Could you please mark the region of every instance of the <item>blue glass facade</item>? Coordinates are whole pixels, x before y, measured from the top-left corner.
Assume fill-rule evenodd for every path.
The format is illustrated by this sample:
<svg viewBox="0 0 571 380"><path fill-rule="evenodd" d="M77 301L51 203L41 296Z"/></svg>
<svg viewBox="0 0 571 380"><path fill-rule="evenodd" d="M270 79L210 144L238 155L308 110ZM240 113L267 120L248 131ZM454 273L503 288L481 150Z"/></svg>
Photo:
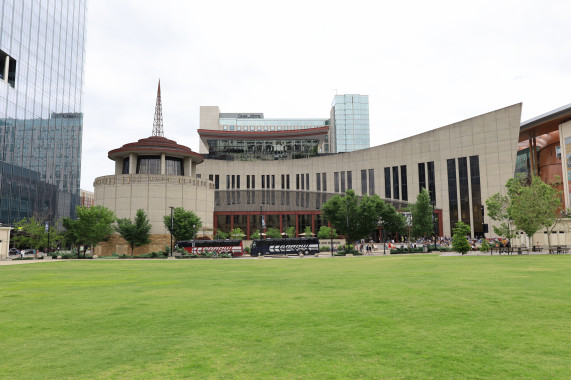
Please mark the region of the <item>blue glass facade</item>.
<svg viewBox="0 0 571 380"><path fill-rule="evenodd" d="M86 16L86 0L36 0L32 1L0 0L0 222L8 224L33 215L40 216L54 221L72 215L79 200L81 144L83 123L82 96L85 50Z"/></svg>
<svg viewBox="0 0 571 380"><path fill-rule="evenodd" d="M329 137L331 143L335 148L334 152L350 152L356 150L370 148L369 113L369 104L368 95L346 94L344 95L335 95L332 106L331 115L333 127Z"/></svg>

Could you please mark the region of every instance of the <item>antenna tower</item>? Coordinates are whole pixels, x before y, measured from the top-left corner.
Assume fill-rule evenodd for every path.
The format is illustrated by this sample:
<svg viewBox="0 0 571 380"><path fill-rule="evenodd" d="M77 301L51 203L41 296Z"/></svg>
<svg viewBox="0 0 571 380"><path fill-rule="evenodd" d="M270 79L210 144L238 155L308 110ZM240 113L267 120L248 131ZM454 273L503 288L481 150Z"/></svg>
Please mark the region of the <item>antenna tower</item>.
<svg viewBox="0 0 571 380"><path fill-rule="evenodd" d="M163 124L162 108L161 95L160 85L160 81L159 79L158 87L156 103L154 120L153 127L153 131L152 135L157 136L164 137Z"/></svg>

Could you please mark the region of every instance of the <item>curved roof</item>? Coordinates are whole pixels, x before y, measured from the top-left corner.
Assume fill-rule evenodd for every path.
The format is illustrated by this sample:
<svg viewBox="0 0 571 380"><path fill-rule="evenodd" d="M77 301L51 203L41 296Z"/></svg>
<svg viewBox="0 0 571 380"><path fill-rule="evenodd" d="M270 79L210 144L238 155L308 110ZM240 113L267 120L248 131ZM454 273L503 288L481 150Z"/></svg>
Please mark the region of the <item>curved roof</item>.
<svg viewBox="0 0 571 380"><path fill-rule="evenodd" d="M131 153L134 153L138 155L155 155L163 153L173 157L183 158L190 157L192 161L198 164L203 162L204 160L203 156L198 153L194 152L188 147L178 144L174 141L161 136L152 136L150 137L141 139L136 142L126 144L121 147L108 152L108 157L112 160L116 160L127 156Z"/></svg>

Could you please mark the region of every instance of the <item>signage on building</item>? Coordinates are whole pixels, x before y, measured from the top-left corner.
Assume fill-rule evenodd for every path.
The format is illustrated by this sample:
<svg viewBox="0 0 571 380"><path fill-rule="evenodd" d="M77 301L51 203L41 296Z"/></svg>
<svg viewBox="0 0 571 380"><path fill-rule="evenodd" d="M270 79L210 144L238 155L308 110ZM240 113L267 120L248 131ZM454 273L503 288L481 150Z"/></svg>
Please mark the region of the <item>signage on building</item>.
<svg viewBox="0 0 571 380"><path fill-rule="evenodd" d="M263 118L263 114L258 113L254 113L252 114L238 114L238 118L243 118L241 119L247 118L245 119L254 118Z"/></svg>

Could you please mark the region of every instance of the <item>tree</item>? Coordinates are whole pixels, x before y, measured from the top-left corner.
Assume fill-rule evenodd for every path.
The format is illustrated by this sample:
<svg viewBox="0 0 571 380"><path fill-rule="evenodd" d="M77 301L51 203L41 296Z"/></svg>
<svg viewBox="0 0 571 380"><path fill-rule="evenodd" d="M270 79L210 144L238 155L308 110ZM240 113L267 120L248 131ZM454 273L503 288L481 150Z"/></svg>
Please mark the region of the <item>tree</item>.
<svg viewBox="0 0 571 380"><path fill-rule="evenodd" d="M290 238L291 238L295 237L296 233L295 227L294 226L290 226L285 229L286 236Z"/></svg>
<svg viewBox="0 0 571 380"><path fill-rule="evenodd" d="M325 226L321 226L318 232L318 238L321 239L327 239L336 238L339 236L338 235L335 229L331 227Z"/></svg>
<svg viewBox="0 0 571 380"><path fill-rule="evenodd" d="M230 233L227 233L221 230L217 230L216 237L217 240L223 240L228 239L228 238L230 235Z"/></svg>
<svg viewBox="0 0 571 380"><path fill-rule="evenodd" d="M379 227L379 218L385 205L381 198L375 194L371 196L363 195L360 202L353 189L347 190L346 195L342 197L337 195L328 200L322 207L322 212L330 223L342 234L346 236L347 243L369 236L371 232Z"/></svg>
<svg viewBox="0 0 571 380"><path fill-rule="evenodd" d="M181 206L173 209L172 213L173 219L173 227L171 231L171 215L165 215L163 218L164 224L167 230L174 236L177 241L182 240L192 240L196 238L196 234L202 225L200 218L192 211L186 211Z"/></svg>
<svg viewBox="0 0 571 380"><path fill-rule="evenodd" d="M430 195L427 189L424 187L418 195L416 203L411 205L412 223L412 232L414 236L420 237L424 237L432 235L434 231L433 218L433 210L430 199Z"/></svg>
<svg viewBox="0 0 571 380"><path fill-rule="evenodd" d="M62 222L67 231L65 235L77 244L84 244L91 247L92 253L95 246L102 241L106 241L110 238L114 231L113 223L115 222L116 218L115 214L109 209L103 206L94 206L90 207L78 206L76 209L77 220L73 220L69 218L63 218Z"/></svg>
<svg viewBox="0 0 571 380"><path fill-rule="evenodd" d="M230 231L230 237L233 239L237 239L242 240L245 236L245 234L241 228L235 228L231 230Z"/></svg>
<svg viewBox="0 0 571 380"><path fill-rule="evenodd" d="M79 258L79 247L82 245L87 245L87 242L83 236L80 229L80 221L69 218L62 218L62 224L65 229L64 237L67 242L71 243L72 247L76 248Z"/></svg>
<svg viewBox="0 0 571 380"><path fill-rule="evenodd" d="M132 256L134 256L134 248L136 247L145 245L150 243L150 236L151 224L143 209L139 209L136 213L134 224L129 218L124 218L117 220L116 230L129 245L131 249Z"/></svg>
<svg viewBox="0 0 571 380"><path fill-rule="evenodd" d="M311 226L306 226L304 230L304 235L305 237L309 237L313 236L313 232L312 231Z"/></svg>
<svg viewBox="0 0 571 380"><path fill-rule="evenodd" d="M453 232L452 245L453 249L457 252L461 252L463 255L470 250L471 246L466 236L469 235L471 230L469 225L464 224L464 223L460 221L456 223L455 228L453 228Z"/></svg>
<svg viewBox="0 0 571 380"><path fill-rule="evenodd" d="M529 185L525 186L523 183L517 187L511 196L511 201L508 210L513 219L515 226L526 234L531 239L535 233L542 228L549 228L556 222L558 210L561 205L561 192L555 188L543 182L539 176L532 176ZM550 237L548 233L548 247L551 248Z"/></svg>
<svg viewBox="0 0 571 380"><path fill-rule="evenodd" d="M255 230L251 233L250 238L254 240L255 239L260 239L260 232L259 230Z"/></svg>
<svg viewBox="0 0 571 380"><path fill-rule="evenodd" d="M510 198L506 195L502 195L499 193L495 193L486 200L486 204L488 216L493 220L499 223L498 227L494 224L493 229L495 234L502 237L506 237L510 239L514 236L513 221L508 211L508 207L510 203Z"/></svg>
<svg viewBox="0 0 571 380"><path fill-rule="evenodd" d="M406 221L404 216L398 212L396 210L392 204L384 203L380 216L380 224L384 230L388 233L396 233L403 234L406 228Z"/></svg>
<svg viewBox="0 0 571 380"><path fill-rule="evenodd" d="M274 228L268 228L266 231L266 237L269 238L281 238L281 234L278 229Z"/></svg>
<svg viewBox="0 0 571 380"><path fill-rule="evenodd" d="M49 243L50 247L48 247L48 232L45 231L45 222L35 217L29 217L21 220L15 224L15 233L11 240L17 247L32 248L37 251L44 247L52 248L62 236L53 226L48 226L50 241Z"/></svg>

